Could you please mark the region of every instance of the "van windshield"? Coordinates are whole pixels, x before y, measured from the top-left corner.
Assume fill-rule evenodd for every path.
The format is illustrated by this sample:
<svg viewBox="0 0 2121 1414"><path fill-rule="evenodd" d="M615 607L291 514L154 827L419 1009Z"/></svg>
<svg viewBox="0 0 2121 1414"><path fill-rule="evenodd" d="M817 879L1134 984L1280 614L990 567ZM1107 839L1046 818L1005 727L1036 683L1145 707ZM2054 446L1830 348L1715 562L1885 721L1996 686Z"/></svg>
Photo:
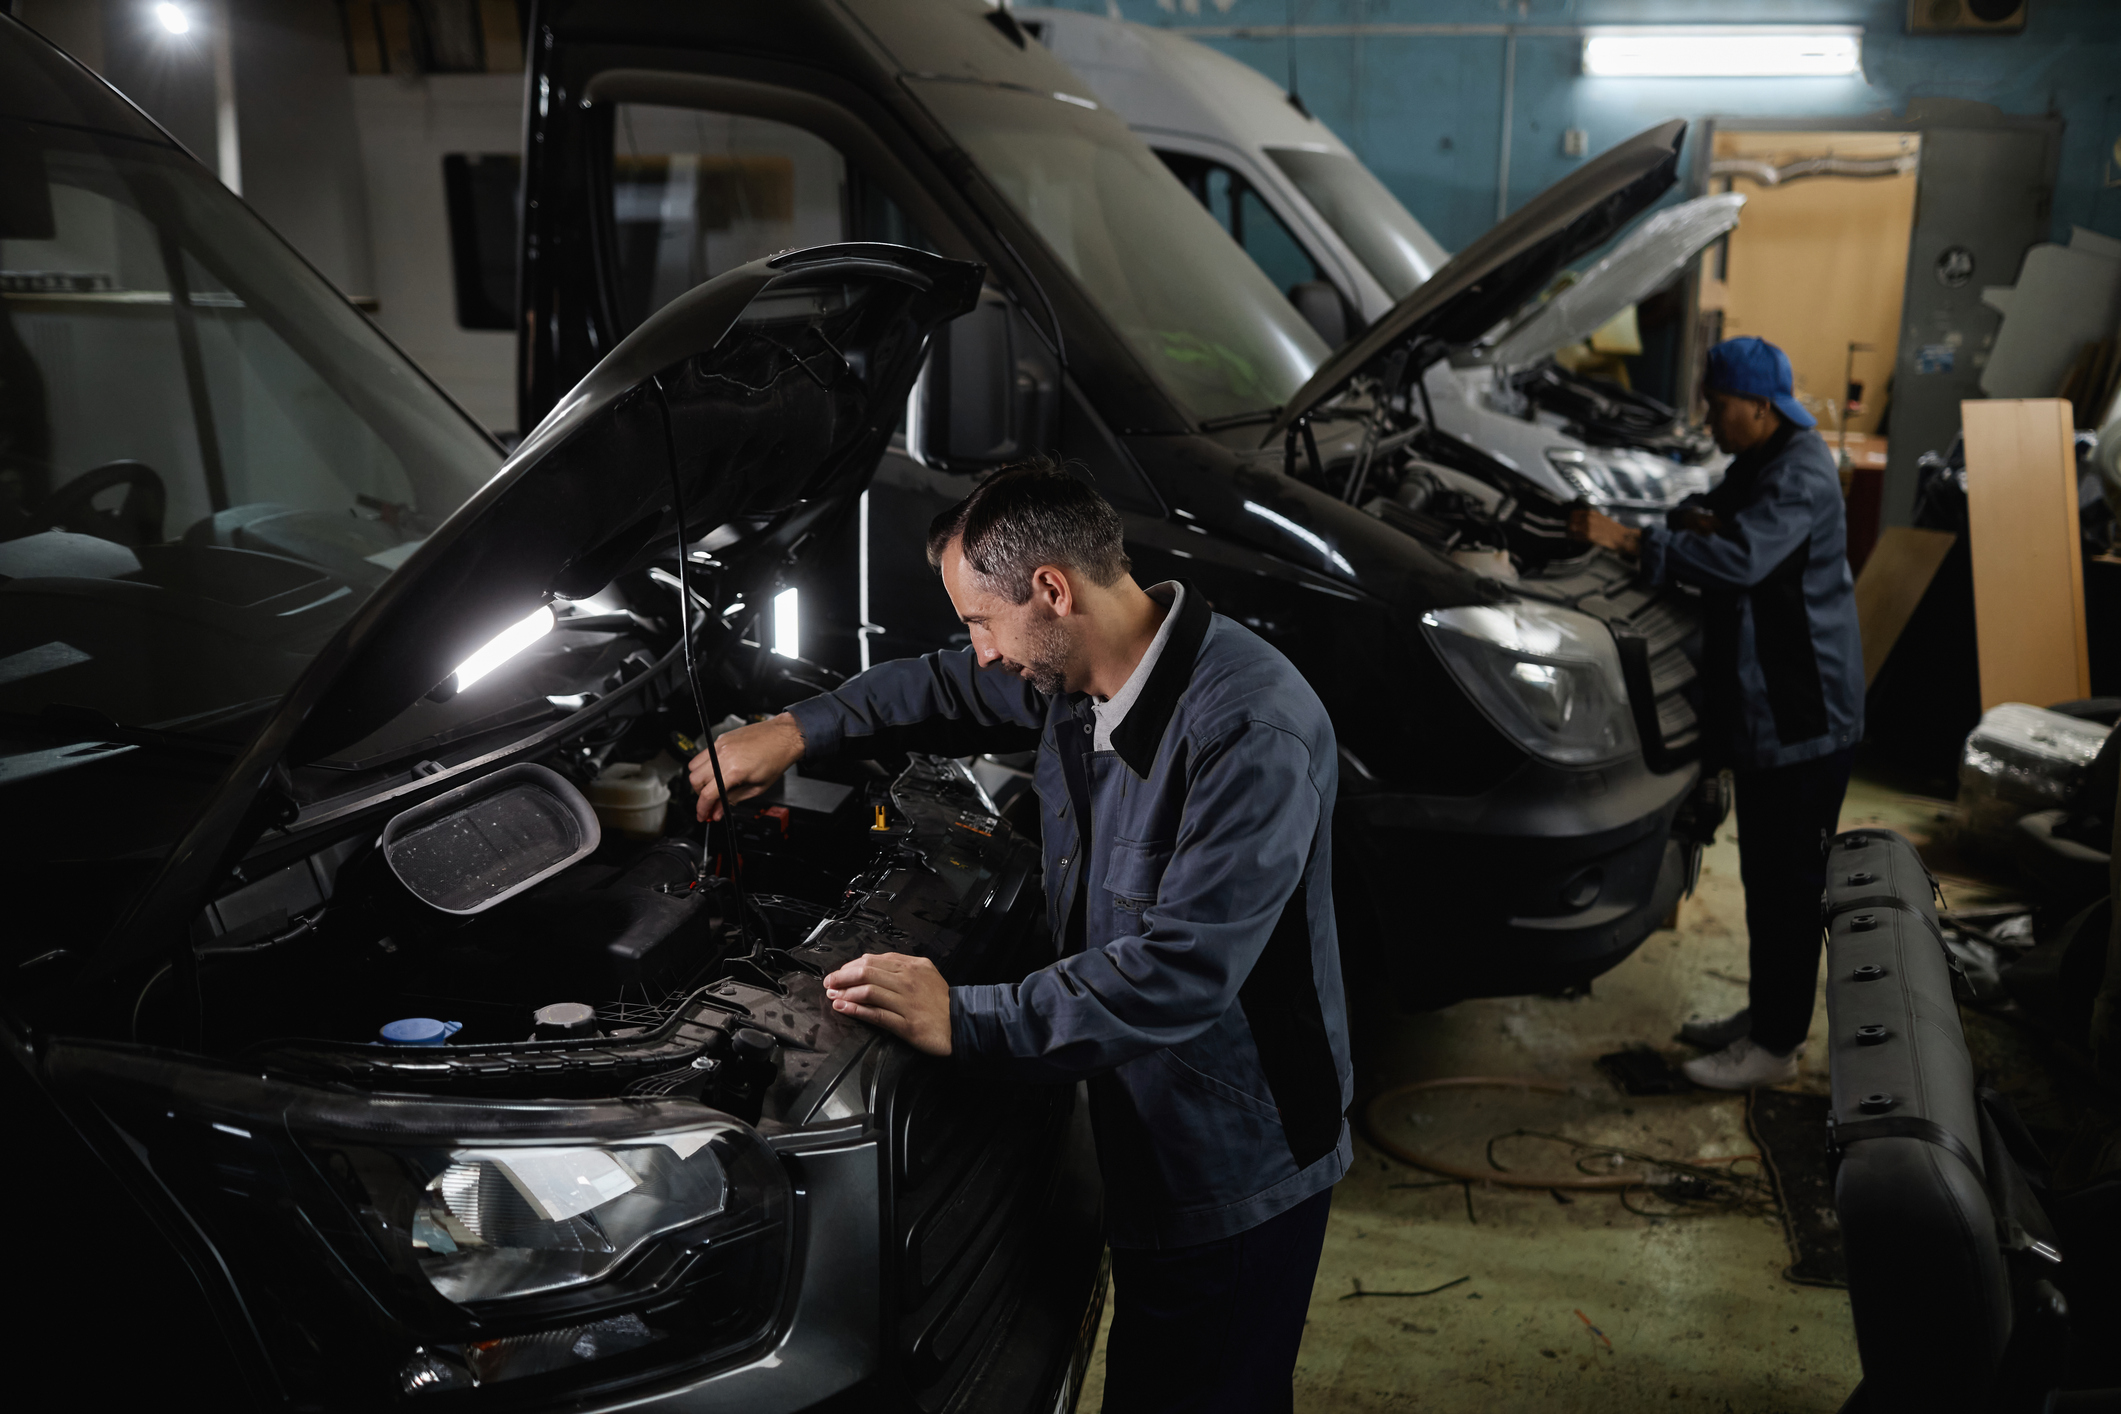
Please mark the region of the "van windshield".
<svg viewBox="0 0 2121 1414"><path fill-rule="evenodd" d="M1170 395L1199 422L1272 411L1288 401L1330 350L1262 271L1151 151L1115 117L1085 99L1030 93L949 80L912 80L910 86L1022 218L1033 228Z"/></svg>
<svg viewBox="0 0 2121 1414"><path fill-rule="evenodd" d="M1267 148L1267 152L1395 301L1404 298L1449 260L1448 253L1365 166L1348 154L1291 148Z"/></svg>
<svg viewBox="0 0 2121 1414"><path fill-rule="evenodd" d="M199 164L168 146L53 125L0 118L0 372L0 727L63 722L237 740L384 579L497 469L501 455L473 424ZM57 767L21 743L0 746L0 782Z"/></svg>

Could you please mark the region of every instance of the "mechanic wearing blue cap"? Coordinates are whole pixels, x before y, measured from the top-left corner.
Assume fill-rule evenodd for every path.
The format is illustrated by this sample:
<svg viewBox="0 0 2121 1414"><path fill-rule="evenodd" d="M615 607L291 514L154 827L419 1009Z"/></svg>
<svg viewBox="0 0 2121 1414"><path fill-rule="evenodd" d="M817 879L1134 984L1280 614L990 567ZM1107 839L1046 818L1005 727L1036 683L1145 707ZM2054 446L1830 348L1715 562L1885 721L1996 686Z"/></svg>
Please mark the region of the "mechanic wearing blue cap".
<svg viewBox="0 0 2121 1414"><path fill-rule="evenodd" d="M1735 456L1719 485L1705 494L1689 497L1670 513L1667 527L1629 528L1585 506L1572 513L1571 535L1640 559L1647 580L1694 584L1704 592L1702 699L1707 769L1733 768L1749 939L1750 1005L1730 1018L1683 1026L1680 1037L1707 1052L1683 1067L1695 1083L1717 1089L1743 1089L1792 1081L1810 1021L1821 945L1817 906L1825 882L1825 843L1836 831L1854 746L1862 735L1864 679L1852 577L1846 557L1844 504L1835 459L1814 429L1815 419L1794 399L1791 362L1775 345L1750 337L1727 340L1709 351L1705 381L1709 427L1719 447Z"/></svg>

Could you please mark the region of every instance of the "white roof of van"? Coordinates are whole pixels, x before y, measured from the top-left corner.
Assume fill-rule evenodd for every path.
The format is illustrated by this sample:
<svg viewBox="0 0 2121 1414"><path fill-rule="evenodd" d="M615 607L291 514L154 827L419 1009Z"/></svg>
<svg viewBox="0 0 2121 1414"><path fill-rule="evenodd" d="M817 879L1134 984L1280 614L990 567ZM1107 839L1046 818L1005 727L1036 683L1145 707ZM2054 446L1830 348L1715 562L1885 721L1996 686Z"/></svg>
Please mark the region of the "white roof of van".
<svg viewBox="0 0 2121 1414"><path fill-rule="evenodd" d="M1043 44L1091 85L1101 99L1124 116L1131 126L1221 142L1238 148L1301 147L1353 155L1324 123L1295 109L1282 88L1250 66L1198 42L1166 30L1077 11L1019 7L1011 12L1021 21L1036 25Z"/></svg>

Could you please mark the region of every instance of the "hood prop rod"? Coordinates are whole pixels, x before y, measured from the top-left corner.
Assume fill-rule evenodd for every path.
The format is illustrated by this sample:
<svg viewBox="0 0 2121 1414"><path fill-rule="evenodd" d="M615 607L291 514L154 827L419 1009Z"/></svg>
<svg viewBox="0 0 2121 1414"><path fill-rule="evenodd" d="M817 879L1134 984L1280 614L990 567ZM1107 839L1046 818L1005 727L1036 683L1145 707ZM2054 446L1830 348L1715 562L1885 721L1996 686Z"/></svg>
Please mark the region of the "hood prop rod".
<svg viewBox="0 0 2121 1414"><path fill-rule="evenodd" d="M1284 474L1294 479L1296 475L1296 451L1299 436L1305 452L1312 481L1322 483L1325 474L1309 416L1297 420L1285 435L1284 454Z"/></svg>
<svg viewBox="0 0 2121 1414"><path fill-rule="evenodd" d="M661 415L678 535L678 560L677 581L684 670L722 808L723 832L730 859L730 879L739 917L752 912L744 893L733 813L726 789L713 731L699 684L693 650L692 597L687 576L688 548L684 503L671 408L659 374L650 379L656 391ZM712 821L703 824L701 860L695 874L695 888L711 854Z"/></svg>

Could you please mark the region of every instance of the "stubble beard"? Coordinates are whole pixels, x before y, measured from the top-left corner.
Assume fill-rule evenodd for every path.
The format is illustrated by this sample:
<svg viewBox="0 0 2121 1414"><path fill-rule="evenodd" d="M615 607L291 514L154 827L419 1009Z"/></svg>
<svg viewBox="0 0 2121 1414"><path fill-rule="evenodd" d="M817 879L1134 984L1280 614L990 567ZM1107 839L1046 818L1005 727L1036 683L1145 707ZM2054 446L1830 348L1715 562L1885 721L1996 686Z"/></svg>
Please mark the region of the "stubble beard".
<svg viewBox="0 0 2121 1414"><path fill-rule="evenodd" d="M1066 689L1066 660L1071 646L1068 633L1057 620L1046 620L1035 625L1027 634L1026 657L1022 662L1004 660L1005 666L1030 682L1037 691L1049 697L1059 696Z"/></svg>

